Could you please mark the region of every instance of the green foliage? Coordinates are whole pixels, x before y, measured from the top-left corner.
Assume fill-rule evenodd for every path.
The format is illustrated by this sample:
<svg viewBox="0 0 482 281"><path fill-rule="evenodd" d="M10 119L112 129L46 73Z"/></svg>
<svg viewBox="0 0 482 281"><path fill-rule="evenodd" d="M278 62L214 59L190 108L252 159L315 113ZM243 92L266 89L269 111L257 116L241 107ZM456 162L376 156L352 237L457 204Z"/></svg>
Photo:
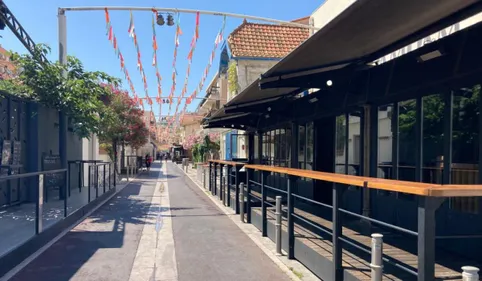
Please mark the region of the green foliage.
<svg viewBox="0 0 482 281"><path fill-rule="evenodd" d="M229 91L232 93L237 94L239 89L238 79L237 72L237 65L235 61L231 61L229 62L228 71L228 83Z"/></svg>
<svg viewBox="0 0 482 281"><path fill-rule="evenodd" d="M65 65L58 62L52 63L41 63L41 57L50 53L50 48L44 45L37 45L33 54L20 55L16 53L11 55L12 62L21 70L19 76L13 80L0 82L0 89L5 90L14 95L34 100L48 107L57 109L63 112L68 116L72 123L74 131L79 137L87 137L93 133L99 133L101 120L106 117L105 107L101 100L102 97L110 94L107 90L98 83L103 82L117 85L119 80L110 76L103 72L91 72L85 70L82 63L77 58L69 56Z"/></svg>
<svg viewBox="0 0 482 281"><path fill-rule="evenodd" d="M453 102L453 131L452 135L453 147L459 148L453 151L453 156L462 161L470 162L471 149L478 144L478 123L479 105L480 85L477 85L465 91L458 92L454 95ZM445 104L443 95L432 95L423 97L423 137L424 141L431 144L424 151L425 155L431 150L440 151L445 137L443 134L444 122L444 112ZM416 126L416 100L407 100L399 103L399 136L408 147L413 146L416 139L415 124ZM435 155L426 155L430 160Z"/></svg>
<svg viewBox="0 0 482 281"><path fill-rule="evenodd" d="M219 150L220 149L220 145L219 141L214 142L212 141L211 140L209 136L205 136L204 139L203 144L206 152L214 152Z"/></svg>

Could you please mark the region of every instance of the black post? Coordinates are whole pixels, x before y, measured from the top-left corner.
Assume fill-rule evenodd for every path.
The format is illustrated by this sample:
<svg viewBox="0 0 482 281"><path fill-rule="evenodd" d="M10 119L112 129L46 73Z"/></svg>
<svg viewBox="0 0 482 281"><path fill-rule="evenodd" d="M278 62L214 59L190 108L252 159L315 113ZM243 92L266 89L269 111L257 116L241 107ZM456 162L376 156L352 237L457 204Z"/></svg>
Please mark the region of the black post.
<svg viewBox="0 0 482 281"><path fill-rule="evenodd" d="M435 214L437 209L443 202L445 198L423 197L419 197L418 204L418 252L417 250L418 258L418 281L431 281L435 280L435 246L436 224L436 218Z"/></svg>
<svg viewBox="0 0 482 281"><path fill-rule="evenodd" d="M249 169L246 169L246 192L246 209L247 219L247 223L251 223L251 186L250 181L251 175L253 171Z"/></svg>
<svg viewBox="0 0 482 281"><path fill-rule="evenodd" d="M217 163L214 163L214 172L213 187L214 195L217 195Z"/></svg>
<svg viewBox="0 0 482 281"><path fill-rule="evenodd" d="M109 174L108 178L109 192L111 189L111 169L112 163L109 163L108 168L109 166L109 172L108 176Z"/></svg>
<svg viewBox="0 0 482 281"><path fill-rule="evenodd" d="M82 161L78 163L78 183L79 193L81 192L83 185L83 172L82 174L83 168L83 163Z"/></svg>
<svg viewBox="0 0 482 281"><path fill-rule="evenodd" d="M89 163L88 166L88 203L90 203L91 197L91 177L92 167Z"/></svg>
<svg viewBox="0 0 482 281"><path fill-rule="evenodd" d="M99 185L99 165L95 164L94 163L95 167L95 184L96 194L96 198L97 200L99 193L98 195Z"/></svg>
<svg viewBox="0 0 482 281"><path fill-rule="evenodd" d="M219 195L219 199L222 200L223 200L223 164L221 164L219 165L220 169L220 182Z"/></svg>
<svg viewBox="0 0 482 281"><path fill-rule="evenodd" d="M36 189L36 209L35 207L36 212L35 223L35 233L38 234L42 232L43 218L43 209L44 197L43 199L44 191L44 174L38 176L38 185Z"/></svg>
<svg viewBox="0 0 482 281"><path fill-rule="evenodd" d="M65 170L66 175L64 185L64 218L67 217L68 213L67 211L67 207L68 201L67 203L68 198L67 193L68 192L69 197L70 195L69 177L70 175L70 164L68 164L67 166L68 168L66 172Z"/></svg>
<svg viewBox="0 0 482 281"><path fill-rule="evenodd" d="M212 164L213 163L209 162L209 179L208 186L209 190L211 193L212 195L212 179L213 177Z"/></svg>
<svg viewBox="0 0 482 281"><path fill-rule="evenodd" d="M236 214L238 214L240 213L239 192L240 194L239 184L239 180L238 176L239 174L239 170L238 166L233 167L235 168L235 210Z"/></svg>
<svg viewBox="0 0 482 281"><path fill-rule="evenodd" d="M333 230L332 230L333 264L333 276L335 281L339 281L343 280L342 254L342 247L341 242L339 238L342 234L342 222L341 213L339 209L341 205L342 193L342 187L335 183L333 183L333 193L332 226Z"/></svg>
<svg viewBox="0 0 482 281"><path fill-rule="evenodd" d="M106 191L106 164L103 164L103 193L107 192Z"/></svg>
<svg viewBox="0 0 482 281"><path fill-rule="evenodd" d="M267 172L263 171L259 171L261 172L261 190L262 198L261 202L262 216L262 235L263 237L267 237L267 213L266 200L267 200L265 183L266 181Z"/></svg>
<svg viewBox="0 0 482 281"><path fill-rule="evenodd" d="M294 211L294 198L292 195L294 185L295 187L296 177L292 176L288 176L287 187L287 206L288 204L287 216L288 228L287 226L288 238L288 259L294 259L294 244L295 240L294 237L294 219L292 215Z"/></svg>
<svg viewBox="0 0 482 281"><path fill-rule="evenodd" d="M233 183L232 174L232 166L228 165L227 168L227 196L226 203L229 208L231 205L231 188Z"/></svg>
<svg viewBox="0 0 482 281"><path fill-rule="evenodd" d="M68 178L70 178L71 172L70 166L71 167L70 163L68 163L67 166L67 172ZM68 195L70 198L71 194L71 190L69 185L68 191ZM68 181L67 181L68 183L70 182Z"/></svg>

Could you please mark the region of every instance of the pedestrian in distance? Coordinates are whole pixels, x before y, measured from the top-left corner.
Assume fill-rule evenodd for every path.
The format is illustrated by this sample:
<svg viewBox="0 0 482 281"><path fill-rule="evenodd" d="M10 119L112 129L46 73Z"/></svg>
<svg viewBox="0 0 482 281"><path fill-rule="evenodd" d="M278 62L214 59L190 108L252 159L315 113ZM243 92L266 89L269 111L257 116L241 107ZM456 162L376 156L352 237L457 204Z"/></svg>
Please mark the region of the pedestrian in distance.
<svg viewBox="0 0 482 281"><path fill-rule="evenodd" d="M150 172L150 168L152 163L152 157L148 154L146 154L145 164L146 164L147 171Z"/></svg>

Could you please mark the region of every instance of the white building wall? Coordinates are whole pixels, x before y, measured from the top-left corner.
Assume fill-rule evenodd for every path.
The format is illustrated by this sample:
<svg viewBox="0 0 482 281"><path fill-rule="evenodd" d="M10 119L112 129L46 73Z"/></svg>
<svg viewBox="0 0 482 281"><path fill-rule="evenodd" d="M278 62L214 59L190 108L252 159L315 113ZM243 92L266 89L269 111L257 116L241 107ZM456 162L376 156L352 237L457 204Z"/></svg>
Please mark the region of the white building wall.
<svg viewBox="0 0 482 281"><path fill-rule="evenodd" d="M357 0L325 0L325 2L312 13L310 20L314 27L321 28L328 24L330 22L338 15Z"/></svg>

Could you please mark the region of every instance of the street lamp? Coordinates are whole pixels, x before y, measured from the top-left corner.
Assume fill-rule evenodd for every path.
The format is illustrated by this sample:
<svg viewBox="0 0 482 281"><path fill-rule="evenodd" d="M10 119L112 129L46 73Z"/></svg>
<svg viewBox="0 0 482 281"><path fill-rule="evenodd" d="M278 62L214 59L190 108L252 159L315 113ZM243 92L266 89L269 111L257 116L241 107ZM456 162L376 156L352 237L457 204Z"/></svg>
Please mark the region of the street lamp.
<svg viewBox="0 0 482 281"><path fill-rule="evenodd" d="M173 26L174 24L174 19L172 15L170 14L168 14L167 19L167 25L169 26Z"/></svg>
<svg viewBox="0 0 482 281"><path fill-rule="evenodd" d="M156 19L157 24L161 26L165 24L165 21L162 15L160 14L157 15L157 21Z"/></svg>

